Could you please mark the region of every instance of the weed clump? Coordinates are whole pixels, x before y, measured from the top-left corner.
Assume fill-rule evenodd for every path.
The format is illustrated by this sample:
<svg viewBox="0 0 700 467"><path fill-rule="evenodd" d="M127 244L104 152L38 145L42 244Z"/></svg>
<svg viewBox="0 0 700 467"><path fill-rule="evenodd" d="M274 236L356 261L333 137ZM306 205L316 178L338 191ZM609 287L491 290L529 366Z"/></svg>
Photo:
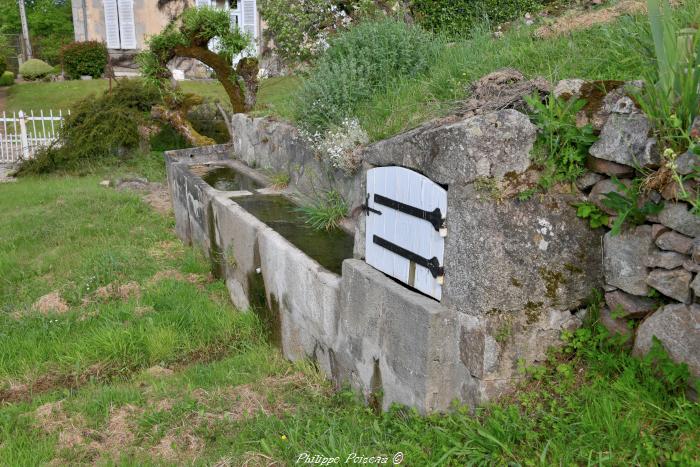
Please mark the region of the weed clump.
<svg viewBox="0 0 700 467"><path fill-rule="evenodd" d="M348 207L346 202L343 198L337 191L332 190L325 193L322 198L310 204L304 205L298 209L303 214L306 219L306 223L318 230L333 230L339 227L341 220L348 214Z"/></svg>
<svg viewBox="0 0 700 467"><path fill-rule="evenodd" d="M597 139L590 124L580 127L576 123L576 115L586 106L586 100L572 99L567 101L553 96L548 96L545 102L541 101L538 95L525 98L527 102L533 110L532 118L540 130L538 138L538 150L535 156L535 162L543 167L543 173L539 183L540 187L545 190L559 182L572 182L585 173L585 162L589 149Z"/></svg>

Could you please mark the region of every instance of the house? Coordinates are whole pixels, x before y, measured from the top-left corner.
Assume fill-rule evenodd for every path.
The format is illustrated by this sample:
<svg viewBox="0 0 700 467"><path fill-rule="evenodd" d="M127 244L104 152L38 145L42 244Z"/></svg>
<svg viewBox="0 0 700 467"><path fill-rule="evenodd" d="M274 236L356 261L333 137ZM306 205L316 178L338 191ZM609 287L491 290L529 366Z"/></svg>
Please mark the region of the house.
<svg viewBox="0 0 700 467"><path fill-rule="evenodd" d="M258 44L262 28L256 0L175 0L170 2L163 0L71 0L76 41L87 41L94 40L106 43L116 75L129 75L138 73L134 60L135 55L146 46L148 37L158 33L187 6L203 7L208 6L230 10L232 25L237 25L253 36ZM199 77L207 71L189 59L178 59L170 65L173 70L179 70L190 77Z"/></svg>

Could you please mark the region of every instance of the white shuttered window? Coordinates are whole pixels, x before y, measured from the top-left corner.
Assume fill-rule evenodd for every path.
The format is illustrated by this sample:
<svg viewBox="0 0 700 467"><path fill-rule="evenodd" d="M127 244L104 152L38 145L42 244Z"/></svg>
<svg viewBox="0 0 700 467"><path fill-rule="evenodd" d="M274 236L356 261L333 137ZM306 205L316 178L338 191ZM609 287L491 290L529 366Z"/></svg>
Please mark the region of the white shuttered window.
<svg viewBox="0 0 700 467"><path fill-rule="evenodd" d="M107 47L111 49L137 49L137 43L135 29L135 21L133 9L133 0L103 0L105 19L105 23Z"/></svg>
<svg viewBox="0 0 700 467"><path fill-rule="evenodd" d="M137 49L137 44L135 30L135 20L133 10L133 0L118 0L119 14L119 26L121 38L121 49Z"/></svg>
<svg viewBox="0 0 700 467"><path fill-rule="evenodd" d="M241 17L242 15L242 28L244 32L250 35L253 41L253 46L257 54L257 41L258 37L257 18L257 9L256 0L243 0L239 2L242 8Z"/></svg>
<svg viewBox="0 0 700 467"><path fill-rule="evenodd" d="M117 49L121 48L120 41L119 21L117 4L117 0L104 0L104 11L105 17L106 37L107 47L111 49Z"/></svg>

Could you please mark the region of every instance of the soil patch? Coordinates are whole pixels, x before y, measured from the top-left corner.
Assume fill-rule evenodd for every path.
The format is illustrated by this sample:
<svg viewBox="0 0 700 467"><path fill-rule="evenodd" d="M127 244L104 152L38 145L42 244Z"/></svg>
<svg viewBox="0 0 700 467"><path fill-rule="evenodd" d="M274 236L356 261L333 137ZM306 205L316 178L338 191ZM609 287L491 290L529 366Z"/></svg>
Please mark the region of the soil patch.
<svg viewBox="0 0 700 467"><path fill-rule="evenodd" d="M58 291L54 291L41 297L33 304L32 308L42 314L55 313L63 314L69 311L69 307L65 300L63 299Z"/></svg>
<svg viewBox="0 0 700 467"><path fill-rule="evenodd" d="M535 36L541 38L547 38L566 34L576 30L586 29L597 25L610 23L622 15L642 13L646 11L646 7L645 2L638 0L623 0L618 3L610 7L597 9L583 12L581 11L571 11L556 19L550 24L542 26L535 31Z"/></svg>
<svg viewBox="0 0 700 467"><path fill-rule="evenodd" d="M120 453L134 443L136 427L134 421L144 410L131 405L111 409L107 427L103 430L95 430L88 428L86 421L82 415L69 416L63 408L63 401L59 401L45 404L36 409L34 414L39 428L50 434L58 432L58 449L72 449L79 448L86 451L89 457L93 459L110 456L118 457Z"/></svg>
<svg viewBox="0 0 700 467"><path fill-rule="evenodd" d="M139 284L133 280L124 284L111 283L105 286L99 288L91 295L82 300L83 305L87 305L95 301L106 301L112 299L127 300L131 298L141 298L141 288Z"/></svg>
<svg viewBox="0 0 700 467"><path fill-rule="evenodd" d="M197 285L201 285L211 281L213 278L209 276L205 276L193 273L186 274L174 269L167 269L156 273L149 281L149 285L152 285L164 280L173 280L182 282L186 282Z"/></svg>
<svg viewBox="0 0 700 467"><path fill-rule="evenodd" d="M40 376L31 382L25 383L10 382L5 389L0 389L0 403L5 402L13 403L32 400L32 396L58 388L75 389L94 379L99 380L109 379L113 374L106 370L99 364L94 364L81 374L50 372Z"/></svg>
<svg viewBox="0 0 700 467"><path fill-rule="evenodd" d="M156 243L158 244L149 250L149 255L155 259L165 259L174 260L180 258L184 253L184 247L181 241L174 240L167 240Z"/></svg>
<svg viewBox="0 0 700 467"><path fill-rule="evenodd" d="M173 370L156 365L146 370L145 373L153 377L165 377L170 376L174 374Z"/></svg>
<svg viewBox="0 0 700 467"><path fill-rule="evenodd" d="M172 204L169 191L164 183L149 182L146 179L138 177L119 179L114 185L117 190L122 191L132 191L140 194L143 200L151 206L156 211L164 215L170 215L172 212Z"/></svg>

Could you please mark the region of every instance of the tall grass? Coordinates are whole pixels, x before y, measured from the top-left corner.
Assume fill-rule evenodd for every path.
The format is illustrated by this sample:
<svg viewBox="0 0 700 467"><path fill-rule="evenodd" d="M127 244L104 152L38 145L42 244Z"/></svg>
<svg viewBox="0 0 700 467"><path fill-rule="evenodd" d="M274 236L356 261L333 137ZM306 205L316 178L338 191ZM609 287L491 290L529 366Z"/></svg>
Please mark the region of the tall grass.
<svg viewBox="0 0 700 467"><path fill-rule="evenodd" d="M700 20L700 8L685 15L675 15L666 0L648 0L649 18L655 62L655 66L649 68L645 74L646 86L640 95L640 104L647 115L651 117L664 144L677 148L686 142L685 134L700 111L700 30L697 25Z"/></svg>
<svg viewBox="0 0 700 467"><path fill-rule="evenodd" d="M632 45L623 39L618 22L611 25L597 26L587 30L573 31L567 36L539 39L534 37L532 29L523 27L509 31L501 39L495 39L487 27L477 28L470 39L442 48L435 63L431 65L429 73L422 77L404 77L388 89L376 93L357 109L357 116L372 140L383 139L416 126L427 120L447 113L468 97L468 85L481 77L500 68L511 67L519 70L529 77L541 76L553 82L567 78L637 80L648 65L642 56L632 53ZM640 31L645 25L635 18L628 21L628 29ZM626 56L621 61L620 55Z"/></svg>

